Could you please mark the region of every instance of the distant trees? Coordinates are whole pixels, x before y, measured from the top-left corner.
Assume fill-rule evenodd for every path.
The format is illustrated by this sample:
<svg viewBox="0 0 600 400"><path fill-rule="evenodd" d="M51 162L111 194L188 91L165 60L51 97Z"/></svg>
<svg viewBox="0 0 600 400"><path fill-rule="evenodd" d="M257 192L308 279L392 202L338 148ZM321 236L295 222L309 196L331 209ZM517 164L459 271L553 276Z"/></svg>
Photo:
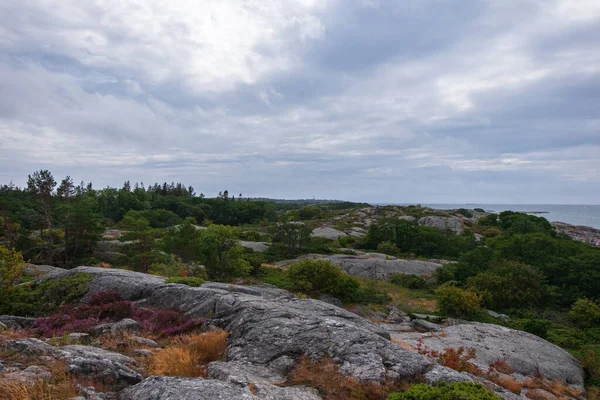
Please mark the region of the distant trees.
<svg viewBox="0 0 600 400"><path fill-rule="evenodd" d="M28 176L27 186L28 190L36 200L36 214L40 230L40 239L46 239L47 244L46 248L47 258L52 261L54 257L53 238L52 232L53 224L53 217L52 213L53 207L53 194L56 183L52 174L47 170L39 170Z"/></svg>

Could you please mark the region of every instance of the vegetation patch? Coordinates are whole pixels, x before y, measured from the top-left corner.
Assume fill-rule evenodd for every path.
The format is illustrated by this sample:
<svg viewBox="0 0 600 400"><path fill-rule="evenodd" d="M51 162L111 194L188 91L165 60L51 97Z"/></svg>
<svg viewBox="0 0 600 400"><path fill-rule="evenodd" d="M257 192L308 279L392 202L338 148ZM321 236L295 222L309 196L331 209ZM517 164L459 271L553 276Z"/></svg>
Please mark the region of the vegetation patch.
<svg viewBox="0 0 600 400"><path fill-rule="evenodd" d="M464 382L456 382L448 384L444 382L440 382L434 386L421 383L413 386L402 393L394 393L389 396L388 400L500 400L500 397L492 393L481 384Z"/></svg>

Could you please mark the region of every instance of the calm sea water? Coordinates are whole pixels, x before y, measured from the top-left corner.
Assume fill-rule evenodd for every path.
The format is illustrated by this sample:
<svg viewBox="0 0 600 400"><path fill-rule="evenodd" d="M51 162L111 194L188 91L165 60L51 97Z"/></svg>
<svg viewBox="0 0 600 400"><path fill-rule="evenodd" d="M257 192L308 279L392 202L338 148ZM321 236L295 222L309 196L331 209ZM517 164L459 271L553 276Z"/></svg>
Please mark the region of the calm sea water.
<svg viewBox="0 0 600 400"><path fill-rule="evenodd" d="M590 226L595 228L600 229L600 205L521 205L499 204L422 204L420 205L438 209L451 209L464 208L468 209L481 208L487 211L499 212L508 210L524 212L547 212L543 214L535 214L538 216L543 217L550 221L558 221L576 225Z"/></svg>

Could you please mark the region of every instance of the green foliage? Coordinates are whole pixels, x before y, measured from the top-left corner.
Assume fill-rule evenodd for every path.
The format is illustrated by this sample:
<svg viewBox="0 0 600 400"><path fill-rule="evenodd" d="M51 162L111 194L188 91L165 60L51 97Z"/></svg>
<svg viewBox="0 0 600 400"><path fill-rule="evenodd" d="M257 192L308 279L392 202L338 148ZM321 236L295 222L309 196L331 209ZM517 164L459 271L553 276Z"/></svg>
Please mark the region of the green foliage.
<svg viewBox="0 0 600 400"><path fill-rule="evenodd" d="M199 256L199 261L205 266L209 278L217 280L228 280L237 277L243 276L249 273L251 268L248 262L244 257L245 252L238 239L239 231L237 228L220 225L211 225L201 232L196 245Z"/></svg>
<svg viewBox="0 0 600 400"><path fill-rule="evenodd" d="M377 246L377 250L378 252L386 254L396 256L394 255L398 255L402 252L401 251L395 244L390 241L386 241L379 243Z"/></svg>
<svg viewBox="0 0 600 400"><path fill-rule="evenodd" d="M531 333L540 337L545 338L547 337L548 330L550 326L549 322L545 320L535 319L528 319L523 325L523 330L529 333Z"/></svg>
<svg viewBox="0 0 600 400"><path fill-rule="evenodd" d="M504 211L499 214L499 227L511 234L519 234L536 233L553 234L553 226L544 218L517 212L509 211Z"/></svg>
<svg viewBox="0 0 600 400"><path fill-rule="evenodd" d="M384 303L389 301L389 297L370 288L364 287L355 279L346 274L337 266L332 263L328 260L317 260L305 259L293 264L288 268L287 273L290 282L289 291L304 293L314 297L317 297L323 294L329 294L347 303L361 302L368 303Z"/></svg>
<svg viewBox="0 0 600 400"><path fill-rule="evenodd" d="M497 214L490 214L488 215L478 219L477 224L482 227L499 227L499 223L498 216Z"/></svg>
<svg viewBox="0 0 600 400"><path fill-rule="evenodd" d="M587 382L588 385L592 386L600 387L600 345L588 345L583 348L579 351L577 353L578 358L581 362L582 366L586 372Z"/></svg>
<svg viewBox="0 0 600 400"><path fill-rule="evenodd" d="M468 279L468 286L473 289L478 293L482 295L483 302L486 307L496 310L505 310L516 305L523 308L533 307L539 304L543 297L545 277L539 270L531 266L513 261L504 261L493 265L488 271L481 272L474 277Z"/></svg>
<svg viewBox="0 0 600 400"><path fill-rule="evenodd" d="M157 247L155 241L156 231L150 227L149 223L145 218L135 219L130 216L124 218L122 225L131 230L121 237L121 241L127 241L131 242L124 247L124 251L129 257L128 262L135 270L146 273L148 272L150 265L154 263L158 258Z"/></svg>
<svg viewBox="0 0 600 400"><path fill-rule="evenodd" d="M200 255L196 245L202 231L198 229L193 218L186 218L183 223L168 230L162 242L164 251L168 253L175 254L186 261L193 261L198 259Z"/></svg>
<svg viewBox="0 0 600 400"><path fill-rule="evenodd" d="M89 274L84 274L80 273L56 280L50 279L38 284L32 283L18 286L11 292L4 291L0 292L0 314L4 314L24 316L37 316L46 314L55 311L63 304L78 302L88 291L88 285L92 278Z"/></svg>
<svg viewBox="0 0 600 400"><path fill-rule="evenodd" d="M10 250L0 245L0 290L4 292L12 292L14 283L18 281L21 277L25 266L21 253L14 250Z"/></svg>
<svg viewBox="0 0 600 400"><path fill-rule="evenodd" d="M390 282L399 286L405 287L411 289L424 289L427 285L427 281L421 277L416 275L402 274L396 274L391 277Z"/></svg>
<svg viewBox="0 0 600 400"><path fill-rule="evenodd" d="M152 228L164 228L176 225L181 223L181 219L178 215L171 211L163 209L154 209L150 210L139 210L141 211L131 210L125 214L125 218L130 217L134 219L140 219L142 218L147 220Z"/></svg>
<svg viewBox="0 0 600 400"><path fill-rule="evenodd" d="M404 220L395 219L382 222L371 226L364 240L364 247L371 249L376 249L381 242L389 242L393 244L404 252L427 257L457 257L467 251L475 247L475 242L473 234L467 234L456 236L450 233L443 232L435 228L419 226Z"/></svg>
<svg viewBox="0 0 600 400"><path fill-rule="evenodd" d="M182 284L194 287L198 287L202 285L205 281L204 279L197 277L191 277L187 276L189 277L171 277L167 278L166 283L171 284Z"/></svg>
<svg viewBox="0 0 600 400"><path fill-rule="evenodd" d="M277 225L273 237L274 250L279 253L287 257L293 257L303 252L308 246L310 239L311 229L304 224L291 222L288 222Z"/></svg>
<svg viewBox="0 0 600 400"><path fill-rule="evenodd" d="M258 272L257 278L261 281L268 284L273 285L285 290L292 290L292 284L289 276L285 270L277 268L265 267L261 267Z"/></svg>
<svg viewBox="0 0 600 400"><path fill-rule="evenodd" d="M464 216L468 218L472 218L473 216L473 215L472 211L464 208L459 208L461 209L456 210L457 213Z"/></svg>
<svg viewBox="0 0 600 400"><path fill-rule="evenodd" d="M454 317L470 317L481 310L481 297L476 293L470 290L466 290L453 286L448 285L438 288L435 292L438 297L438 302L440 310L443 314Z"/></svg>
<svg viewBox="0 0 600 400"><path fill-rule="evenodd" d="M600 327L600 306L594 302L586 298L581 298L576 301L571 308L568 314L569 318L577 325L582 328Z"/></svg>
<svg viewBox="0 0 600 400"><path fill-rule="evenodd" d="M489 391L482 385L478 383L460 382L455 382L448 384L444 382L439 382L436 386L432 386L422 383L414 385L403 393L394 393L389 396L387 400L497 400L502 399L498 396Z"/></svg>
<svg viewBox="0 0 600 400"><path fill-rule="evenodd" d="M318 206L310 205L312 206L306 206L302 208L298 211L299 217L304 220L318 219L322 214L322 209Z"/></svg>

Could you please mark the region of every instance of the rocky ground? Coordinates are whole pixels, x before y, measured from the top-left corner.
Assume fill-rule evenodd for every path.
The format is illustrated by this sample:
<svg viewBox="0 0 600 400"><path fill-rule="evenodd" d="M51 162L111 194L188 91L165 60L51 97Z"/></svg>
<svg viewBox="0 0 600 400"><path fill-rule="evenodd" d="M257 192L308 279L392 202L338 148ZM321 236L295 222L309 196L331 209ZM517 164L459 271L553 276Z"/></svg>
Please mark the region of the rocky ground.
<svg viewBox="0 0 600 400"><path fill-rule="evenodd" d="M148 376L144 358L153 353L160 344L142 336L136 321L127 320L110 326L97 327L91 337L79 336L67 337L87 344L65 344L26 336L32 320L5 316L0 317L1 340L0 367L0 384L9 380L47 379L54 372L47 367L49 360L61 361L69 373L79 378L96 378L110 381L112 385L100 394L82 384L78 395L90 399L155 400L206 399L321 399L320 393L310 387L286 384L286 378L303 355L315 360L328 357L338 365L340 373L366 383L381 383L398 380L451 381L480 381L504 399L533 398L557 398L551 393L558 385L565 398L583 398L583 372L578 364L568 353L536 336L490 324L475 324L457 320L433 321L427 316L409 316L393 308L378 317L376 323L333 305L318 300L297 298L289 293L267 285L247 286L207 283L199 287L165 283L165 278L123 270L88 267L79 267L70 271L51 270L45 279L57 279L79 273L92 275L85 301L102 292L115 291L141 308L169 308L181 311L189 318L204 320L202 331L224 330L229 333L224 360L208 363L206 376L193 378ZM432 352L443 352L474 348L471 370L460 372L440 365ZM129 348L130 354L120 354L118 345L108 348L95 336L110 332L131 332L139 348ZM26 357L27 362L14 362L1 356L16 353Z"/></svg>

